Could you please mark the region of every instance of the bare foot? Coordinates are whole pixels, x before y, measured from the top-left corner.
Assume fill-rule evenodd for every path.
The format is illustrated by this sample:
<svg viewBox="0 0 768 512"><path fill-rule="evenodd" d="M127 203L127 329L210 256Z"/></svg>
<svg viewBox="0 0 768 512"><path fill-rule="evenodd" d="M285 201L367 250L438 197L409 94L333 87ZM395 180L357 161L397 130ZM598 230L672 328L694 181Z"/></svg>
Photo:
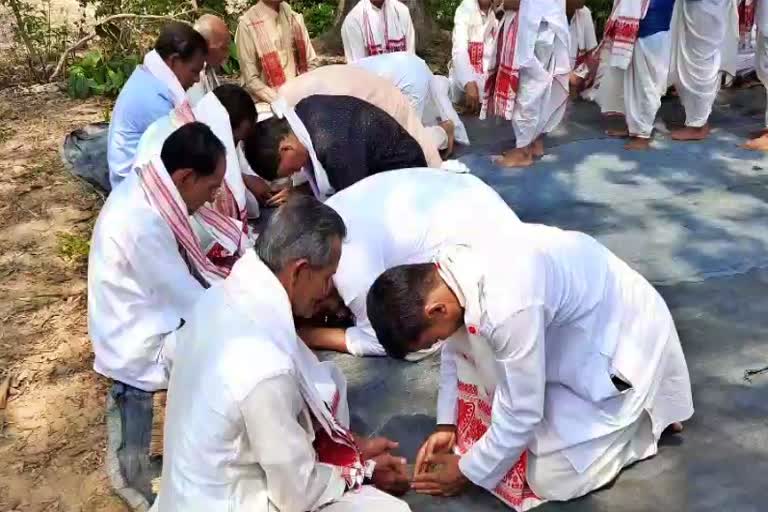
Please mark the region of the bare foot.
<svg viewBox="0 0 768 512"><path fill-rule="evenodd" d="M448 144L446 149L442 151L442 156L446 157L450 156L453 152L455 139L455 126L453 122L449 120L439 123L439 127L443 128L447 135L448 139Z"/></svg>
<svg viewBox="0 0 768 512"><path fill-rule="evenodd" d="M543 157L545 153L544 142L543 137L539 137L533 142L531 146L531 150L533 158L538 159Z"/></svg>
<svg viewBox="0 0 768 512"><path fill-rule="evenodd" d="M504 152L502 156L494 159L494 163L500 166L510 168L528 167L534 163L532 154L529 148L516 148L516 149Z"/></svg>
<svg viewBox="0 0 768 512"><path fill-rule="evenodd" d="M748 141L740 147L751 150L768 152L768 134L760 137Z"/></svg>
<svg viewBox="0 0 768 512"><path fill-rule="evenodd" d="M686 127L671 131L671 137L673 140L684 141L696 141L706 139L710 133L710 126L707 124L701 127Z"/></svg>
<svg viewBox="0 0 768 512"><path fill-rule="evenodd" d="M679 434L683 432L684 428L682 423L680 422L675 422L669 425L668 425L664 431L664 433L669 434Z"/></svg>
<svg viewBox="0 0 768 512"><path fill-rule="evenodd" d="M630 136L629 141L625 144L624 148L627 150L636 151L648 150L650 147L650 138L643 138L634 136Z"/></svg>
<svg viewBox="0 0 768 512"><path fill-rule="evenodd" d="M765 135L768 135L768 128L763 128L763 129L756 131L752 132L749 134L749 138L752 139L759 138Z"/></svg>
<svg viewBox="0 0 768 512"><path fill-rule="evenodd" d="M630 136L628 130L625 126L624 128L610 128L605 130L605 134L610 137L621 138L626 138Z"/></svg>

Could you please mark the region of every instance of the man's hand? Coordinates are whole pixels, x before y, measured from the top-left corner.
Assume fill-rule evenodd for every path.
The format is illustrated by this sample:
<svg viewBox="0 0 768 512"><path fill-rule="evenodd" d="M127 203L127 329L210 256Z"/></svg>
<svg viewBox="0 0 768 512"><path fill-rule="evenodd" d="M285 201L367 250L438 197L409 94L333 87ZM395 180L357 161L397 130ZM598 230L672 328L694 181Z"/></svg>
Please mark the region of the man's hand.
<svg viewBox="0 0 768 512"><path fill-rule="evenodd" d="M401 457L395 457L388 453L384 453L373 458L376 464L372 478L372 482L374 486L381 490L397 496L406 493L410 488L409 476L407 472L406 459Z"/></svg>
<svg viewBox="0 0 768 512"><path fill-rule="evenodd" d="M584 88L585 79L573 72L569 76L569 91L571 99L576 99Z"/></svg>
<svg viewBox="0 0 768 512"><path fill-rule="evenodd" d="M428 472L429 466L428 459L435 454L449 454L455 445L456 437L455 425L438 425L436 431L429 436L417 453L414 469L416 476Z"/></svg>
<svg viewBox="0 0 768 512"><path fill-rule="evenodd" d="M387 454L392 450L399 448L399 443L396 442L384 437L379 436L371 438L357 437L356 436L355 441L361 453L362 460L374 459L383 454Z"/></svg>
<svg viewBox="0 0 768 512"><path fill-rule="evenodd" d="M268 200L266 204L271 207L276 207L281 205L285 203L291 196L294 192L293 186L287 186L275 194Z"/></svg>
<svg viewBox="0 0 768 512"><path fill-rule="evenodd" d="M265 205L273 195L269 184L263 179L257 176L243 174L243 180L246 187L254 196L260 204Z"/></svg>
<svg viewBox="0 0 768 512"><path fill-rule="evenodd" d="M453 496L459 494L469 484L469 480L464 476L459 467L459 463L460 457L456 455L443 453L444 454L434 454L427 458L426 463L435 468L430 472L416 475L411 486L418 493L436 496Z"/></svg>
<svg viewBox="0 0 768 512"><path fill-rule="evenodd" d="M480 97L478 85L476 82L468 82L464 88L465 96L465 114L472 115L476 115L480 113Z"/></svg>

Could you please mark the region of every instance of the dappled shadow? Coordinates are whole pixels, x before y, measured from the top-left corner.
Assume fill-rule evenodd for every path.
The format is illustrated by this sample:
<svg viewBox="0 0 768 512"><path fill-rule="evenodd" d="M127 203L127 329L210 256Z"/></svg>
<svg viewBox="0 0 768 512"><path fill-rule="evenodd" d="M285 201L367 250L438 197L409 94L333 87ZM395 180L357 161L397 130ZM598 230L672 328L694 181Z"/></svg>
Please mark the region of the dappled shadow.
<svg viewBox="0 0 768 512"><path fill-rule="evenodd" d="M717 130L703 143L678 143L657 135L653 151L632 154L623 150L623 142L604 138L593 105L579 104L568 114L569 122L549 140L550 154L529 170L502 170L491 164L488 155L514 140L508 125L467 123L474 145L462 151L461 160L502 195L523 220L583 231L594 236L656 284L675 316L691 374L696 412L682 436L663 441L658 456L627 469L610 487L568 504L548 504L537 510L645 512L649 510L764 511L768 490L764 482L768 464L768 376L757 376L751 384L743 379L744 370L768 365L768 301L765 294L768 284L768 229L768 158L737 147L749 132L762 126L765 94L762 88L722 93L712 118ZM411 456L434 422L439 362L436 357L418 364L335 355L350 381L349 397L354 427L365 433L387 433L401 440L404 455ZM409 494L406 500L418 511L508 510L497 499L477 489L458 499L435 499ZM682 121L681 109L675 99L663 104L661 127Z"/></svg>

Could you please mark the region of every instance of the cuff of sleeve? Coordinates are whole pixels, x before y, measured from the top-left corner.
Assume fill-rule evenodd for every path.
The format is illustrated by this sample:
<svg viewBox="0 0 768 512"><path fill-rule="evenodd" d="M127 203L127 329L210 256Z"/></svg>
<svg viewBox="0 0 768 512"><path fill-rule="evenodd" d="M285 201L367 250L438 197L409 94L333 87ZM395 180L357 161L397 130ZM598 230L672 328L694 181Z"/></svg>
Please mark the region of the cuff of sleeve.
<svg viewBox="0 0 768 512"><path fill-rule="evenodd" d="M452 425L456 425L456 403L454 399L450 404L446 403L441 403L440 399L438 399L438 405L436 418L437 424Z"/></svg>
<svg viewBox="0 0 768 512"><path fill-rule="evenodd" d="M357 327L351 327L345 330L345 338L347 349L351 355L358 357L371 356L385 356L386 352L376 339L372 339L367 334Z"/></svg>

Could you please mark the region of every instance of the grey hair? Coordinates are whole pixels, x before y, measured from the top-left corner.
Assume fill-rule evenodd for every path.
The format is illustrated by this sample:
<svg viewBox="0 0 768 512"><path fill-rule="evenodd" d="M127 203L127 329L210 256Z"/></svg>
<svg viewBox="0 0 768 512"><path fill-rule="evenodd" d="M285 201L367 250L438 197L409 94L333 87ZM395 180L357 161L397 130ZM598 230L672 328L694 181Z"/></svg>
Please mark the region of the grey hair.
<svg viewBox="0 0 768 512"><path fill-rule="evenodd" d="M288 263L305 258L313 268L321 268L331 264L333 240L337 237L342 240L346 237L346 227L343 220L336 211L309 195L299 195L291 198L273 214L264 230L257 239L254 249L261 261L275 273L280 272Z"/></svg>

